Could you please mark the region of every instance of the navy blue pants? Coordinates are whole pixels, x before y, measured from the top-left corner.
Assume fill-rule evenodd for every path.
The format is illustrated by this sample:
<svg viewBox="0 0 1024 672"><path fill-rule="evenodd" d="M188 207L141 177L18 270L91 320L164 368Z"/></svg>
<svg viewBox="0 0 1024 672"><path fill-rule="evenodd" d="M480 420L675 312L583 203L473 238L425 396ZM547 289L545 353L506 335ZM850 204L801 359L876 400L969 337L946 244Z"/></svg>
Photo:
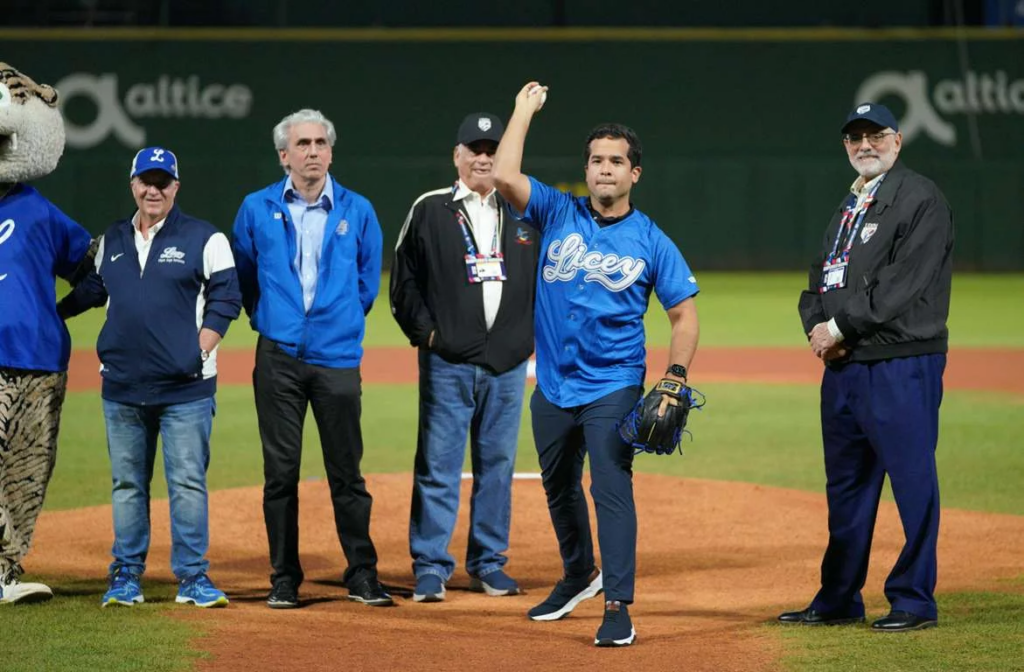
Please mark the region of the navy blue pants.
<svg viewBox="0 0 1024 672"><path fill-rule="evenodd" d="M935 354L864 363L853 363L825 370L821 390L821 416L827 484L829 542L821 567L821 588L810 607L823 612L864 616L861 591L866 579L872 537L884 478L888 474L905 535L905 545L885 584L885 594L894 610L906 611L925 618L937 618L934 590L937 581L936 552L939 523L939 493L935 456L945 354Z"/></svg>
<svg viewBox="0 0 1024 672"><path fill-rule="evenodd" d="M596 565L587 504L581 482L585 455L590 457L591 493L596 511L606 599L628 604L633 602L635 581L637 524L632 482L633 451L618 436L616 425L633 407L642 393L642 387L632 386L614 392L584 406L561 408L548 401L538 387L531 398L532 426L550 514L558 542L566 578L586 577Z"/></svg>

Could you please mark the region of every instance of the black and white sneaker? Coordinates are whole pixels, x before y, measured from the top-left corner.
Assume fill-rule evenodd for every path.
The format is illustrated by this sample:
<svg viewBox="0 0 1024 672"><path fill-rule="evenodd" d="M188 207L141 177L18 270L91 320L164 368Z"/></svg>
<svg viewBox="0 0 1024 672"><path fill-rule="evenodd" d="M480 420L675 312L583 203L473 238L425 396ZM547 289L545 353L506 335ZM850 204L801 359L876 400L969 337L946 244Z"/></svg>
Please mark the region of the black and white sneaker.
<svg viewBox="0 0 1024 672"><path fill-rule="evenodd" d="M354 583L349 586L349 592L348 599L371 606L394 606L394 601L392 597L379 582L376 578L368 578Z"/></svg>
<svg viewBox="0 0 1024 672"><path fill-rule="evenodd" d="M273 609L283 609L296 608L299 606L298 593L294 583L290 578L281 578L274 583L267 600L267 606Z"/></svg>
<svg viewBox="0 0 1024 672"><path fill-rule="evenodd" d="M571 613L580 602L594 597L602 592L603 588L602 574L596 567L589 576L583 579L572 579L567 577L558 582L552 592L546 600L529 610L528 616L531 620L540 621L551 621L563 618Z"/></svg>
<svg viewBox="0 0 1024 672"><path fill-rule="evenodd" d="M628 613L628 606L617 601L607 601L605 605L604 619L596 634L594 645L601 647L620 647L632 645L637 637Z"/></svg>

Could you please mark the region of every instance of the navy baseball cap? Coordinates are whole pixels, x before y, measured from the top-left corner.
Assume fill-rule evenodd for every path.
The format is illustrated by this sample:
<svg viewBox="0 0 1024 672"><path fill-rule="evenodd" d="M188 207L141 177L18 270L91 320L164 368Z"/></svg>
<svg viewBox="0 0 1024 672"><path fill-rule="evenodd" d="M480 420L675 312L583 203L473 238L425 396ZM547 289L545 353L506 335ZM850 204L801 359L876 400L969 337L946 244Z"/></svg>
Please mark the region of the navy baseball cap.
<svg viewBox="0 0 1024 672"><path fill-rule="evenodd" d="M848 116L841 130L842 132L846 132L848 126L855 121L864 120L874 123L884 128L890 128L894 131L899 131L898 124L893 114L886 106L879 104L866 102L858 105L855 108Z"/></svg>
<svg viewBox="0 0 1024 672"><path fill-rule="evenodd" d="M503 123L496 115L481 112L468 115L462 122L457 132L457 144L468 145L479 140L489 140L499 143L504 131Z"/></svg>
<svg viewBox="0 0 1024 672"><path fill-rule="evenodd" d="M158 147L148 147L139 151L133 159L130 174L130 179L144 172L152 170L160 170L171 175L175 180L179 180L178 162L174 153L166 149Z"/></svg>

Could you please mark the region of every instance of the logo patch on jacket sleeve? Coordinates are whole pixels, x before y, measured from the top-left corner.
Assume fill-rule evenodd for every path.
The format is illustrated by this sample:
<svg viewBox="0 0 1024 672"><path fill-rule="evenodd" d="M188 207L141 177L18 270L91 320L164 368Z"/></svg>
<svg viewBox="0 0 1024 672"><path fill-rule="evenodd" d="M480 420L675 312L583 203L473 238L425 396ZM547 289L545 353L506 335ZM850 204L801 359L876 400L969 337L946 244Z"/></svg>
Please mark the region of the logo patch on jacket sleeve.
<svg viewBox="0 0 1024 672"><path fill-rule="evenodd" d="M866 223L863 228L860 234L860 238L862 243L867 243L870 239L876 232L878 228L878 223Z"/></svg>

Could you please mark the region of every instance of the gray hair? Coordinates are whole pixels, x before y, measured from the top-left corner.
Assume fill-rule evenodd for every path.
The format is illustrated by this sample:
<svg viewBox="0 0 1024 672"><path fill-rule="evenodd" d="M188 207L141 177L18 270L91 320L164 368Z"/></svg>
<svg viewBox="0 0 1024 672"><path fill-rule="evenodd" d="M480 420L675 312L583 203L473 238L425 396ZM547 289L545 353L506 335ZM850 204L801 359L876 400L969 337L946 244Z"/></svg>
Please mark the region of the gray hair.
<svg viewBox="0 0 1024 672"><path fill-rule="evenodd" d="M326 132L329 145L333 147L336 141L336 131L333 123L318 110L305 108L284 117L273 129L273 142L276 150L283 150L287 148L290 129L295 125L305 123L317 123L323 126ZM287 166L284 172L288 172Z"/></svg>

